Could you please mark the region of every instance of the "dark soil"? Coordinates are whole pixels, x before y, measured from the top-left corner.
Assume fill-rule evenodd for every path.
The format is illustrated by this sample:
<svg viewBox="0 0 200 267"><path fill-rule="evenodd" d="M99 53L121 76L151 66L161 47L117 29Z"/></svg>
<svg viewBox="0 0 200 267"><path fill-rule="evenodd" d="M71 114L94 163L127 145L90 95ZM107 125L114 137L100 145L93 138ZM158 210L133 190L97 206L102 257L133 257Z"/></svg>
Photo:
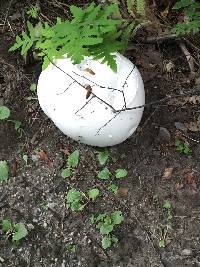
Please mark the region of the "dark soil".
<svg viewBox="0 0 200 267"><path fill-rule="evenodd" d="M10 218L14 223L23 222L28 230L28 235L17 247L13 247L10 237L5 235L0 225L0 266L5 267L41 266L66 267L91 267L164 266L169 267L200 266L200 157L199 132L177 130L177 123L187 123L196 121L200 114L199 102L183 101L180 97L173 103L166 102L146 108L140 126L131 138L119 145L110 148L110 159L107 167L112 171L120 167L125 168L129 175L115 183L129 193L115 195L106 189L106 184L95 177L101 168L97 160L97 149L76 142L63 135L42 112L37 101L28 101L30 83L36 83L40 69L38 63L34 63L31 58L25 63L18 53L9 53L8 49L14 41L14 36L24 28L25 11L32 2L28 1L1 1L0 6L0 104L6 104L11 110L11 119L21 121L23 130L22 138L15 130L12 122L0 122L0 160L8 161L10 168L10 179L0 185L0 219ZM136 43L126 54L139 68L145 81L146 103L158 100L168 95L192 92L194 97L199 93L199 79L192 79L186 58L176 42L173 40L159 45ZM89 219L92 214L115 211L120 209L124 216L124 222L116 228L115 235L119 237L119 242L111 248L105 251L101 248L101 238L96 228L91 224ZM101 195L95 202L90 204L81 212L73 212L65 206L64 195L72 186L85 192L93 186L100 188ZM69 153L76 149L80 150L80 162L70 179L64 180L60 174ZM59 15L65 16L59 4L67 1L40 1L43 15L53 21ZM166 248L160 248L161 230L166 224L167 215L163 205L168 200L172 206L172 228L166 233ZM187 156L176 151L175 142L176 138L182 140L192 148L192 156ZM33 160L38 151L44 151L39 160ZM171 175L166 175L166 168L174 168ZM28 155L28 164L22 159L23 155ZM199 59L197 52L191 49L195 58ZM71 245L75 245L75 253L69 249ZM172 63L172 68L167 71L165 67ZM197 61L196 68L197 73L199 64Z"/></svg>

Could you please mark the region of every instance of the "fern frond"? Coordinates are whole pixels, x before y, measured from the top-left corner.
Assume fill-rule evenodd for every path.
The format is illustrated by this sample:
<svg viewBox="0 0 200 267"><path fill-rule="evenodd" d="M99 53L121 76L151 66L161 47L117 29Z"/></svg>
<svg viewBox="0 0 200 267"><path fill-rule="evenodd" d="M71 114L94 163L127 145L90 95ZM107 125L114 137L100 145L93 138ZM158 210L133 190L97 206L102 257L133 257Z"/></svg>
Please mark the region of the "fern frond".
<svg viewBox="0 0 200 267"><path fill-rule="evenodd" d="M137 0L136 2L136 6L137 14L142 15L140 16L145 16L145 0Z"/></svg>

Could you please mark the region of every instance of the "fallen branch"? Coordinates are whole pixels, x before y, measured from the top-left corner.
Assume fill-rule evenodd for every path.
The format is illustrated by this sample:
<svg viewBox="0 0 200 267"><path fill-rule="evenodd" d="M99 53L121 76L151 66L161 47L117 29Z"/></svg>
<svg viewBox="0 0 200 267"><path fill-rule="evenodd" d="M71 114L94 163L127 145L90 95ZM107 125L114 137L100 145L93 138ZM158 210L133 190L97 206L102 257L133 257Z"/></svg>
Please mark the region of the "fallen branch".
<svg viewBox="0 0 200 267"><path fill-rule="evenodd" d="M191 74L193 77L195 74L194 60L193 58L188 50L186 46L183 42L180 42L179 45L186 58L187 61L190 68Z"/></svg>

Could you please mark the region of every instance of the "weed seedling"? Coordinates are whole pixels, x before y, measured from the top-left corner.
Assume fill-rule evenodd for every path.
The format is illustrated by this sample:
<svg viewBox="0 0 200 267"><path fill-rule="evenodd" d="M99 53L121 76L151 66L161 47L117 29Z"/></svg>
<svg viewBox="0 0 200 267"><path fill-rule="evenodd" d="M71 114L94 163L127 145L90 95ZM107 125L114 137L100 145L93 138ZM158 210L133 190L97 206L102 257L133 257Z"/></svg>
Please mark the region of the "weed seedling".
<svg viewBox="0 0 200 267"><path fill-rule="evenodd" d="M163 203L163 208L165 209L166 217L166 223L162 226L160 230L161 234L161 237L159 243L159 247L162 248L166 247L166 239L168 231L172 229L172 218L173 220L172 211L172 206L170 202L169 201L165 201L164 205Z"/></svg>
<svg viewBox="0 0 200 267"><path fill-rule="evenodd" d="M26 12L27 14L28 15L33 18L36 19L38 17L38 13L39 9L37 5L33 6L31 6L31 8Z"/></svg>
<svg viewBox="0 0 200 267"><path fill-rule="evenodd" d="M186 21L184 22L178 22L175 26L171 31L177 35L177 36L184 35L190 33L194 34L198 32L199 32L200 26L200 11L199 13L200 8L200 4L198 1L192 0L178 0L172 9L179 10L183 9L186 17L187 17Z"/></svg>
<svg viewBox="0 0 200 267"><path fill-rule="evenodd" d="M105 214L100 214L96 216L92 215L90 219L92 224L95 224L97 229L99 230L102 237L101 244L102 242L102 247L105 249L109 248L112 244L118 242L118 238L112 233L116 225L117 225L121 224L124 219L124 218L121 211L115 211L109 215L104 213Z"/></svg>
<svg viewBox="0 0 200 267"><path fill-rule="evenodd" d="M119 187L115 184L112 183L107 187L108 189L109 190L115 194L117 194Z"/></svg>
<svg viewBox="0 0 200 267"><path fill-rule="evenodd" d="M61 174L62 178L69 178L71 175L71 170L76 167L78 166L79 160L79 150L75 150L68 158L67 162L67 166L66 168L62 170Z"/></svg>
<svg viewBox="0 0 200 267"><path fill-rule="evenodd" d="M28 96L26 99L29 101L33 100L37 100L37 96L36 93L37 89L37 85L34 83L32 83L29 88L29 89L32 94L33 95Z"/></svg>
<svg viewBox="0 0 200 267"><path fill-rule="evenodd" d="M14 245L18 245L20 241L28 235L28 232L24 224L23 223L19 223L13 224L10 219L6 219L2 220L2 228L3 232L7 235L11 235L12 237L12 242Z"/></svg>
<svg viewBox="0 0 200 267"><path fill-rule="evenodd" d="M188 145L183 142L179 140L176 140L175 144L176 148L176 150L180 152L181 153L186 154L184 155L190 156L192 154L192 150L191 147L190 149Z"/></svg>
<svg viewBox="0 0 200 267"><path fill-rule="evenodd" d="M112 175L112 174L106 166L105 168L98 173L98 178L103 180L114 179L112 178L118 179L126 177L128 173L127 172L125 169L117 169L115 172L115 176Z"/></svg>
<svg viewBox="0 0 200 267"><path fill-rule="evenodd" d="M68 246L68 250L73 253L75 253L76 249L76 245L75 244L71 244Z"/></svg>
<svg viewBox="0 0 200 267"><path fill-rule="evenodd" d="M102 150L98 153L98 160L100 164L100 165L104 165L107 161L109 157L109 152L107 148L106 148Z"/></svg>
<svg viewBox="0 0 200 267"><path fill-rule="evenodd" d="M8 107L4 106L0 106L0 121L3 120L4 120L8 119L10 115L10 111Z"/></svg>
<svg viewBox="0 0 200 267"><path fill-rule="evenodd" d="M0 183L4 181L7 181L8 180L8 176L9 170L8 165L6 161L0 161Z"/></svg>
<svg viewBox="0 0 200 267"><path fill-rule="evenodd" d="M67 204L67 207L71 209L73 211L82 211L86 205L91 201L89 200L93 201L96 199L100 192L99 191L97 188L93 188L88 191L87 194L74 188L73 188L69 190L65 197L65 200Z"/></svg>

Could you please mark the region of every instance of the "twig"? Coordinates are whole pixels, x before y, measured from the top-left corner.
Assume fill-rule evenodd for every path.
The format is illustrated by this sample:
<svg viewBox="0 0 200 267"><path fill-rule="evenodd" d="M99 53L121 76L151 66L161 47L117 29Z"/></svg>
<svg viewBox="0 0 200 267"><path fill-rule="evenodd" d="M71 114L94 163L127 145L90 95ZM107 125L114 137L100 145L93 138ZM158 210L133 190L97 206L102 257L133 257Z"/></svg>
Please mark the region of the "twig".
<svg viewBox="0 0 200 267"><path fill-rule="evenodd" d="M158 109L158 105L148 117L140 128L139 128L134 137L136 138L143 130L148 123L154 115Z"/></svg>
<svg viewBox="0 0 200 267"><path fill-rule="evenodd" d="M13 0L10 0L9 5L7 9L4 22L3 26L2 33L4 33L6 24L8 17L9 13Z"/></svg>
<svg viewBox="0 0 200 267"><path fill-rule="evenodd" d="M62 92L57 94L58 95L60 95L64 93L69 89L71 85L75 83L75 81L74 81L70 83L66 89Z"/></svg>
<svg viewBox="0 0 200 267"><path fill-rule="evenodd" d="M96 137L98 135L101 130L105 127L113 120L122 112L120 111L118 111L112 118L107 121L104 125L100 127L95 135Z"/></svg>
<svg viewBox="0 0 200 267"><path fill-rule="evenodd" d="M172 40L177 40L181 38L176 36L178 35L174 34L168 34L166 35L162 35L158 36L148 37L144 39L140 40L140 43L144 43L148 44L159 43ZM133 45L129 45L126 50L129 51L135 49L135 46Z"/></svg>
<svg viewBox="0 0 200 267"><path fill-rule="evenodd" d="M77 72L72 71L74 74L82 78L83 78L92 83L98 87L104 89L102 88L106 89L116 91L122 92L122 90L111 87L108 87L100 85L86 77L76 73Z"/></svg>
<svg viewBox="0 0 200 267"><path fill-rule="evenodd" d="M91 102L91 101L94 97L93 95L80 109L75 112L75 114L76 114L82 110L84 108L85 108L86 105L90 102Z"/></svg>
<svg viewBox="0 0 200 267"><path fill-rule="evenodd" d="M51 60L48 56L49 61L57 68L69 77L75 82L87 91L87 89L80 83L74 78L69 74L56 65L52 60L51 62ZM109 107L114 111L116 111L113 106L108 103L96 95L96 94L92 92L90 93L103 103Z"/></svg>
<svg viewBox="0 0 200 267"><path fill-rule="evenodd" d="M191 55L186 46L183 42L180 42L179 45L181 49L185 56L190 68L191 74L193 75L195 74L194 61L193 57Z"/></svg>

